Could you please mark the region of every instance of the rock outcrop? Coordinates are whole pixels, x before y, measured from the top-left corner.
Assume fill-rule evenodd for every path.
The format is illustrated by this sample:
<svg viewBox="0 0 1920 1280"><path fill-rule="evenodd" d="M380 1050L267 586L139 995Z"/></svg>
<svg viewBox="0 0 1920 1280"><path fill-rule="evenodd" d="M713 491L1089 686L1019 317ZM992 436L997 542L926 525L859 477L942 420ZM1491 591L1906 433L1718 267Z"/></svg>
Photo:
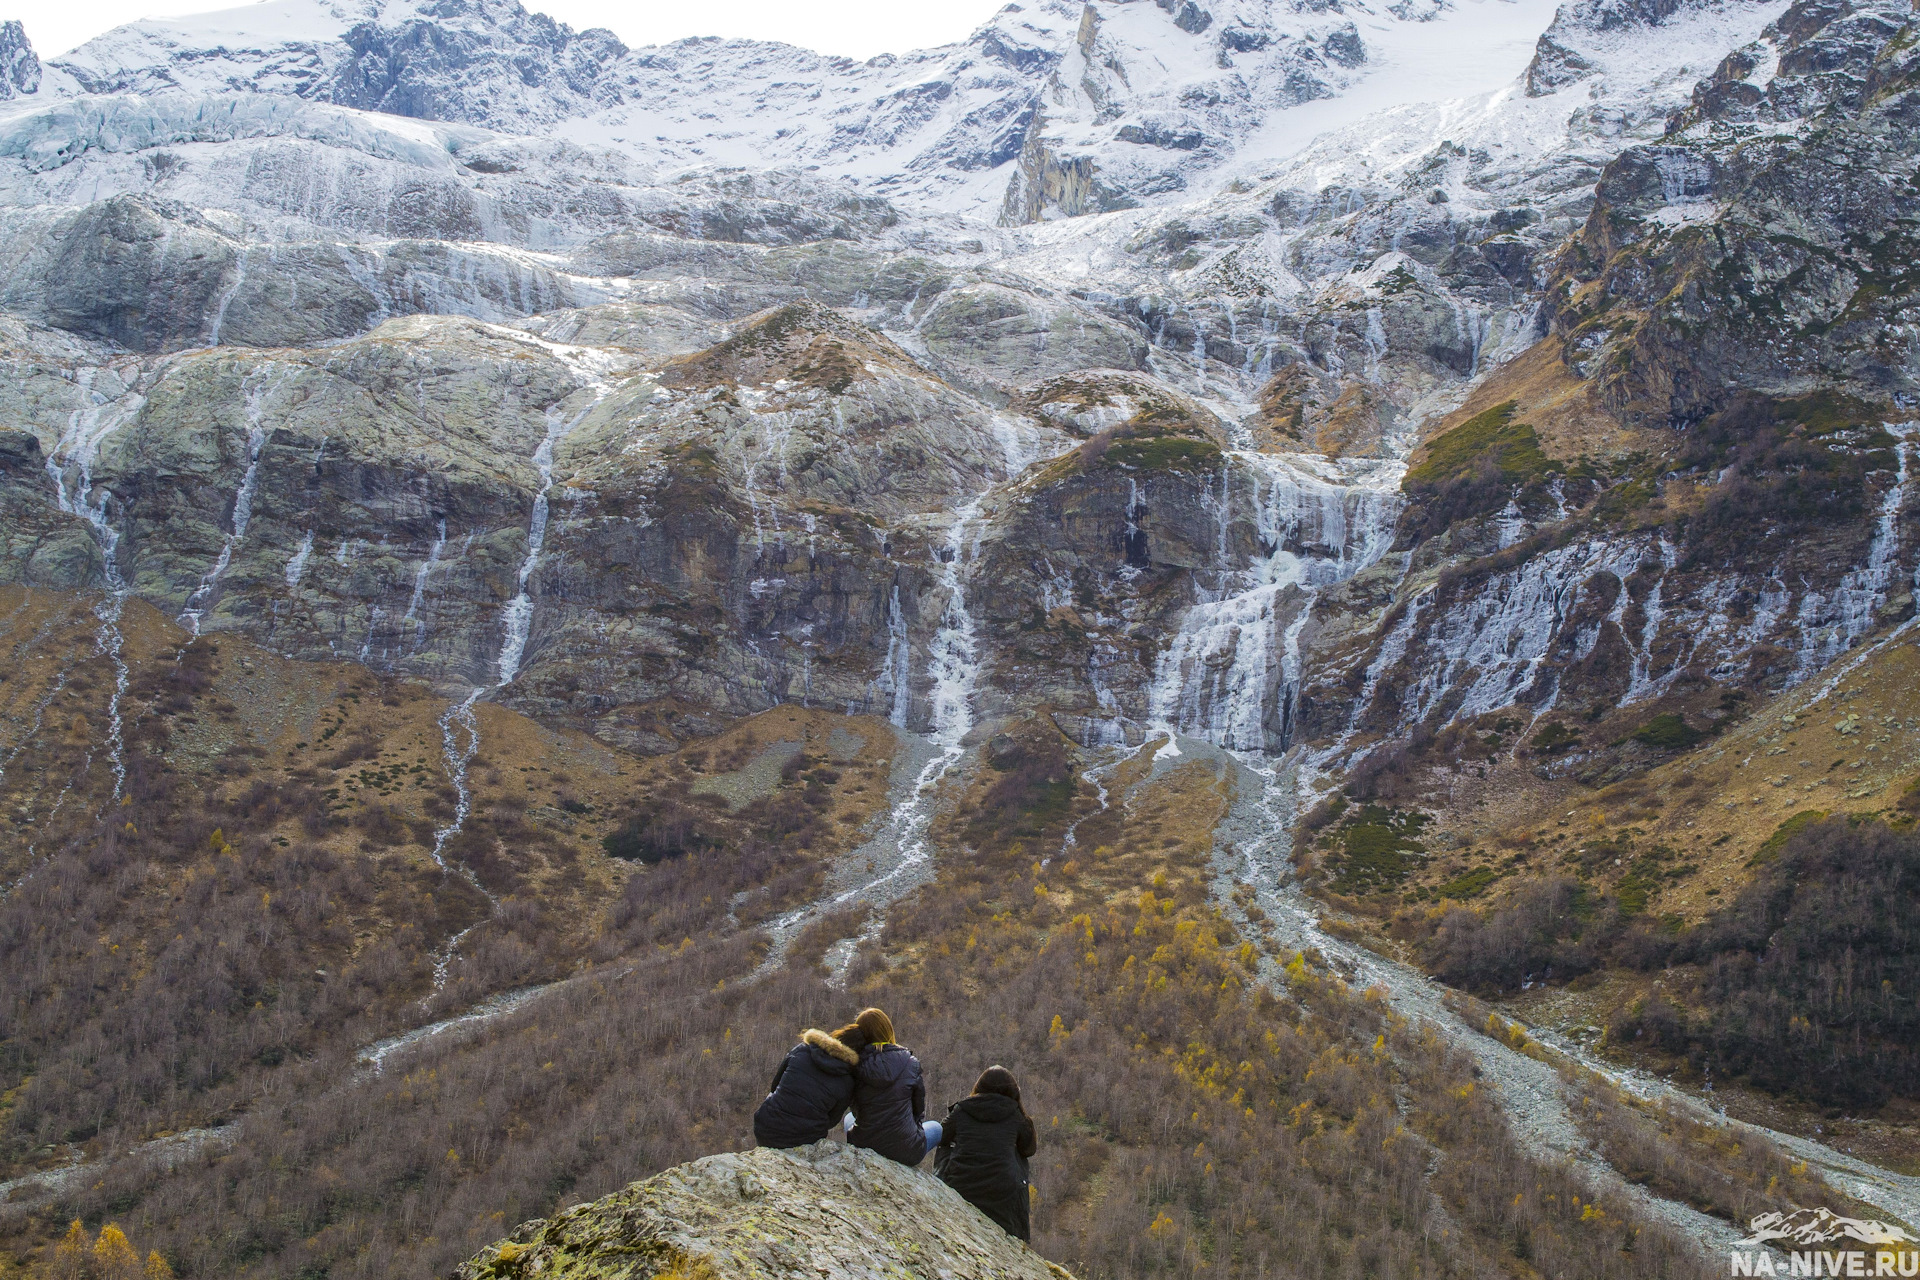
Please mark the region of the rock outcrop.
<svg viewBox="0 0 1920 1280"><path fill-rule="evenodd" d="M453 1272L455 1280L653 1280L657 1277L699 1277L703 1280L807 1280L823 1275L868 1280L1073 1280L1069 1272L1034 1253L930 1175L841 1143L826 1141L791 1151L765 1149L712 1156L666 1171L592 1203L575 1207L551 1219L530 1221Z"/></svg>

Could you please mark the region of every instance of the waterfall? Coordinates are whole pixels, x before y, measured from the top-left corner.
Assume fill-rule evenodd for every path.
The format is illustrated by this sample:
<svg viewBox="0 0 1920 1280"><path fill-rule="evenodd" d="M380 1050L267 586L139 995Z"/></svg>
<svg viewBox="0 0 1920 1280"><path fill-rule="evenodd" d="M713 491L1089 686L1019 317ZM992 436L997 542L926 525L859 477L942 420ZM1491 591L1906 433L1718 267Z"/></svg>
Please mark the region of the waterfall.
<svg viewBox="0 0 1920 1280"><path fill-rule="evenodd" d="M895 878L931 860L926 838L933 816L933 798L939 784L964 753L961 743L973 726L972 696L980 670L975 621L968 608L964 570L971 556L966 534L979 515L980 499L976 499L960 512L946 538L940 586L947 596L941 623L929 645L930 721L929 739L937 753L922 769L904 803L894 808L888 827L899 853L899 863L884 879ZM878 881L847 893L834 905L843 905L882 883Z"/></svg>
<svg viewBox="0 0 1920 1280"><path fill-rule="evenodd" d="M1504 550L1518 543L1526 534L1527 521L1517 501L1518 489L1494 521L1498 548Z"/></svg>
<svg viewBox="0 0 1920 1280"><path fill-rule="evenodd" d="M911 654L910 643L901 608L899 587L897 583L892 588L888 619L888 650L876 688L889 695L888 720L897 728L905 728L910 707L909 665Z"/></svg>
<svg viewBox="0 0 1920 1280"><path fill-rule="evenodd" d="M743 489L754 521L756 550L764 553L766 538L766 523L770 522L776 538L781 532L778 504L764 494L759 485L760 467L770 464L775 467L777 481L783 486L787 478L786 455L793 435L796 413L790 409L761 414L757 408L766 400L766 393L755 388L741 387L736 389L736 395L751 413L761 444L758 456L749 458L742 447L742 473ZM834 406L836 414L844 412L836 399ZM766 522L762 516L763 505L766 512ZM845 424L842 418L843 437Z"/></svg>
<svg viewBox="0 0 1920 1280"><path fill-rule="evenodd" d="M436 538L430 545L428 553L417 572L409 605L403 619L403 626L410 625L415 628L415 638L411 652L418 652L423 644L427 631L427 624L417 616L424 597L427 580L432 570L437 564L446 542L447 533L445 518L437 520Z"/></svg>
<svg viewBox="0 0 1920 1280"><path fill-rule="evenodd" d="M1593 542L1573 544L1536 555L1521 566L1492 577L1468 597L1452 604L1429 630L1425 648L1436 660L1416 666L1418 674L1406 690L1407 722L1423 719L1445 700L1455 720L1465 720L1505 707L1525 693L1546 663L1565 620L1586 581L1607 571L1624 583L1645 555L1645 544L1637 541L1621 545ZM1627 603L1624 586L1608 620L1618 625Z"/></svg>
<svg viewBox="0 0 1920 1280"><path fill-rule="evenodd" d="M549 519L555 447L591 410L592 406L569 419L562 419L559 405L547 410L547 433L532 457L541 479L541 485L535 497L529 529L527 551L517 575L518 592L505 611L503 643L497 661L497 688L510 684L518 674L529 637L533 608L529 587L530 579L542 556Z"/></svg>
<svg viewBox="0 0 1920 1280"><path fill-rule="evenodd" d="M1372 703L1383 676L1404 657L1423 610L1434 596L1430 588L1407 601L1399 620L1384 638L1376 655L1365 671L1361 691L1354 701L1345 730L1331 755L1336 755L1347 746Z"/></svg>
<svg viewBox="0 0 1920 1280"><path fill-rule="evenodd" d="M1896 478L1881 500L1865 562L1846 574L1830 596L1810 591L1803 597L1798 618L1802 635L1798 647L1796 680L1826 665L1875 627L1877 610L1885 603L1893 580L1899 546L1898 526L1906 504L1914 434L1920 431L1920 423L1886 424L1886 428L1895 438Z"/></svg>
<svg viewBox="0 0 1920 1280"><path fill-rule="evenodd" d="M205 614L215 601L218 584L230 566L235 549L245 536L250 524L253 504L256 493L261 456L267 435L264 423L265 404L268 397L292 374L288 371L264 387L255 377L249 377L243 387L243 408L248 425L246 466L235 498L230 528L214 564L188 599L178 619L194 637L198 637Z"/></svg>
<svg viewBox="0 0 1920 1280"><path fill-rule="evenodd" d="M133 418L145 404L144 398L108 371L89 368L78 371L76 382L92 403L72 414L45 466L54 485L59 509L88 521L102 554L102 574L107 593L94 612L100 624L95 636L97 653L111 659L115 672L114 689L108 701L108 737L111 766L115 775L114 800L124 796L126 775L122 706L131 676L124 654L124 638L119 625L129 587L116 557L120 535L109 520L107 506L113 494L103 489L95 500L93 469L105 439ZM68 494L66 471L72 466L78 473L72 493ZM117 394L110 393L99 376L104 372L117 388Z"/></svg>
<svg viewBox="0 0 1920 1280"><path fill-rule="evenodd" d="M462 701L451 706L439 721L448 776L456 792L455 813L446 825L436 830L432 856L442 871L450 870L443 853L448 842L462 830L473 805L467 771L480 746L480 730L474 708L483 694L503 688L517 677L528 639L533 609L529 583L542 555L548 524L556 445L581 422L606 393L606 387L596 384L594 404L570 418L563 418L558 403L546 411L546 432L532 458L542 482L534 500L526 554L518 571L518 593L505 610L502 643L495 665L497 678L493 686L473 688ZM448 970L460 944L484 919L455 934L435 961L435 991L444 986ZM417 608L426 574L446 541L444 520L432 553L416 581L414 603ZM498 910L498 898L481 884L469 867L461 866L461 872L487 899L491 908L487 920Z"/></svg>
<svg viewBox="0 0 1920 1280"><path fill-rule="evenodd" d="M312 529L304 533L302 540L286 566L285 575L289 591L297 591L313 549L315 533Z"/></svg>
<svg viewBox="0 0 1920 1280"><path fill-rule="evenodd" d="M1200 738L1226 749L1266 754L1283 750L1293 735L1294 701L1300 678L1300 638L1317 590L1341 582L1375 563L1389 548L1402 501L1396 487L1402 468L1391 464L1331 464L1246 452L1230 453L1229 486L1241 474L1250 481L1259 554L1245 570L1223 570L1218 587L1185 611L1177 634L1159 659L1149 694L1149 713L1158 728Z"/></svg>
<svg viewBox="0 0 1920 1280"><path fill-rule="evenodd" d="M229 306L244 284L251 245L245 245L241 249L236 261L236 274L233 282L223 293L218 303L211 324L208 347L220 346L222 331Z"/></svg>
<svg viewBox="0 0 1920 1280"><path fill-rule="evenodd" d="M842 866L855 869L888 862L880 873L858 872L852 884L775 920L769 929L774 944L756 974L763 975L780 966L788 946L807 921L822 913L860 901L881 907L920 881L931 867L932 850L928 839L939 785L965 754L963 740L973 727L972 696L981 670L976 625L967 601L967 569L978 549L968 538L979 519L982 499L977 497L958 513L941 549L938 588L946 595L940 624L929 644L930 724L925 740L909 739L907 760L924 755L924 762L908 783L896 774L894 796L885 826L850 854Z"/></svg>
<svg viewBox="0 0 1920 1280"><path fill-rule="evenodd" d="M1640 642L1634 655L1627 692L1621 698L1620 705L1624 706L1658 694L1686 664L1676 664L1665 679L1655 679L1650 676L1652 654L1665 613L1663 601L1666 576L1677 564L1676 549L1662 533L1659 543L1662 571L1643 604L1644 618Z"/></svg>
<svg viewBox="0 0 1920 1280"><path fill-rule="evenodd" d="M977 499L962 510L950 530L944 552L941 584L948 595L942 621L929 647L931 734L951 763L960 753L960 741L972 727L971 698L979 669L975 622L967 606L963 569L968 556L964 538L969 527L978 517L981 502Z"/></svg>

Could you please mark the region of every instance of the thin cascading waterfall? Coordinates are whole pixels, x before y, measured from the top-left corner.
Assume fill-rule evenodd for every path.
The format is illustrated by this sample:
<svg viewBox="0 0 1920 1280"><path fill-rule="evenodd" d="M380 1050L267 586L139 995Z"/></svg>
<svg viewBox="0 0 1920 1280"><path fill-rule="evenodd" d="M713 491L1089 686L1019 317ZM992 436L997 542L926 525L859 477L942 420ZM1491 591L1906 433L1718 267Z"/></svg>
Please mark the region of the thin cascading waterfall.
<svg viewBox="0 0 1920 1280"><path fill-rule="evenodd" d="M995 413L990 420L991 430L1002 451L1004 468L1008 478L1017 478L1042 456L1039 438L1031 426L1006 414Z"/></svg>
<svg viewBox="0 0 1920 1280"><path fill-rule="evenodd" d="M190 636L197 637L206 613L215 602L219 583L230 567L235 549L244 538L251 522L253 503L256 495L261 456L267 436L264 420L267 399L290 374L283 374L272 383L263 385L251 377L243 388L243 407L248 427L246 465L234 502L231 524L214 564L188 599L177 620L188 629Z"/></svg>
<svg viewBox="0 0 1920 1280"><path fill-rule="evenodd" d="M94 611L100 625L96 633L96 652L111 660L116 674L108 705L108 741L111 766L115 776L114 800L118 802L125 794L126 772L122 707L131 680L119 622L130 590L116 556L120 537L107 512L112 493L102 488L96 501L93 470L105 440L140 411L145 399L108 370L82 369L75 380L92 403L74 412L46 463L60 510L87 520L102 554L102 573L106 594ZM72 493L68 492L67 472L70 467L77 472ZM112 395L101 381L104 372L119 392Z"/></svg>
<svg viewBox="0 0 1920 1280"><path fill-rule="evenodd" d="M1193 339L1190 356L1195 365L1197 394L1203 397L1208 393L1206 331L1198 316L1190 308L1186 308L1188 319L1193 329Z"/></svg>
<svg viewBox="0 0 1920 1280"><path fill-rule="evenodd" d="M475 706L483 695L506 687L517 677L529 638L533 611L530 582L543 554L549 519L555 448L591 411L593 405L570 418L563 417L557 404L546 412L546 432L532 457L541 482L533 503L527 547L517 578L519 592L504 612L501 648L495 663L496 680L493 686L473 689L463 701L450 707L440 720L447 771L456 793L455 812L447 824L436 831L432 854L442 872L451 870L443 854L448 842L460 834L471 811L472 801L468 770L480 747L481 736ZM470 868L462 865L461 872L489 901L489 915L453 936L435 962L434 990L443 988L452 961L463 939L497 913L499 898L483 886ZM595 406L604 396L606 388L596 386ZM445 529L442 521L438 545L444 545Z"/></svg>
<svg viewBox="0 0 1920 1280"><path fill-rule="evenodd" d="M1090 747L1105 746L1124 746L1127 740L1127 718L1107 675L1107 668L1117 661L1120 655L1115 645L1104 640L1091 645L1087 660L1087 678L1097 706L1103 714L1103 718L1089 721L1085 733L1085 745ZM1096 618L1096 625L1103 625L1104 620Z"/></svg>
<svg viewBox="0 0 1920 1280"><path fill-rule="evenodd" d="M1494 522L1498 549L1505 550L1517 544L1525 535L1528 521L1518 503L1517 488L1504 509L1499 513Z"/></svg>
<svg viewBox="0 0 1920 1280"><path fill-rule="evenodd" d="M1518 567L1494 576L1468 596L1452 601L1427 629L1426 650L1436 660L1416 664L1416 675L1404 692L1403 723L1422 720L1444 700L1456 720L1470 719L1511 705L1534 685L1551 656L1583 585L1601 573L1609 573L1623 584L1635 571L1649 548L1641 540L1617 545L1595 542L1572 544L1537 555ZM1605 622L1620 628L1628 599L1623 586Z"/></svg>
<svg viewBox="0 0 1920 1280"><path fill-rule="evenodd" d="M1356 733L1375 697L1385 674L1403 659L1424 609L1434 596L1430 588L1416 594L1406 602L1399 619L1383 639L1376 655L1365 671L1361 689L1354 701L1342 736L1328 755L1329 760L1343 751Z"/></svg>
<svg viewBox="0 0 1920 1280"><path fill-rule="evenodd" d="M932 684L930 696L932 737L946 750L957 754L961 740L972 726L971 699L979 668L976 624L966 602L965 567L969 557L965 534L979 516L980 503L977 499L960 513L948 535L943 557L942 586L948 595L941 623L930 646L929 674Z"/></svg>
<svg viewBox="0 0 1920 1280"><path fill-rule="evenodd" d="M425 594L428 578L438 563L447 539L446 521L441 517L437 522L435 539L430 545L428 554L417 572L408 608L403 618L403 627L411 627L415 633L411 652L417 653L423 645L427 632L427 624L417 616Z"/></svg>
<svg viewBox="0 0 1920 1280"><path fill-rule="evenodd" d="M1620 700L1620 705L1628 705L1654 695L1665 687L1685 664L1677 664L1666 679L1655 679L1650 675L1653 651L1666 616L1664 605L1664 589L1667 575L1677 566L1677 550L1662 534L1659 544L1662 571L1643 604L1643 622L1639 644L1635 649L1629 680L1629 688Z"/></svg>
<svg viewBox="0 0 1920 1280"><path fill-rule="evenodd" d="M965 568L970 560L967 533L979 516L980 502L976 500L958 514L945 542L940 586L947 596L941 623L929 645L929 738L939 753L923 768L905 805L893 815L890 824L898 834L902 858L888 878L896 877L931 860L926 837L932 821L932 802L939 784L964 753L962 742L973 726L972 699L980 668L975 621L967 605Z"/></svg>
<svg viewBox="0 0 1920 1280"><path fill-rule="evenodd" d="M1368 355L1368 376L1377 381L1380 376L1380 370L1389 349L1389 345L1382 318L1380 307L1368 307L1364 340Z"/></svg>
<svg viewBox="0 0 1920 1280"><path fill-rule="evenodd" d="M357 655L357 660L364 665L368 663L380 621L384 616L384 611L379 605L373 605L369 611L367 631Z"/></svg>
<svg viewBox="0 0 1920 1280"><path fill-rule="evenodd" d="M535 496L529 528L527 550L517 576L518 592L505 611L503 641L496 667L498 676L495 688L510 684L518 674L529 638L534 606L530 591L530 582L543 554L550 513L550 497L553 486L554 451L560 441L586 417L592 406L571 418L563 418L557 405L547 411L547 433L533 455L533 461L542 482Z"/></svg>
<svg viewBox="0 0 1920 1280"><path fill-rule="evenodd" d="M778 505L760 488L759 475L761 467L770 463L774 466L776 482L784 482L787 476L786 454L794 429L794 412L787 410L765 413L753 412L765 398L765 393L753 388L737 388L737 394L749 408L760 439L761 449L756 457L742 457L743 489L753 518L757 552L764 553L769 522L777 541L781 531Z"/></svg>
<svg viewBox="0 0 1920 1280"><path fill-rule="evenodd" d="M1317 474L1300 464L1264 454L1239 452L1228 455L1235 470L1250 480L1259 556L1242 571L1224 571L1218 596L1189 606L1171 643L1160 657L1149 693L1149 712L1156 727L1169 734L1186 734L1229 750L1268 754L1282 750L1291 738L1294 701L1300 677L1299 645L1308 610L1319 588L1341 582L1373 564L1389 549L1400 502L1397 490L1384 487L1383 480L1398 481L1397 466Z"/></svg>
<svg viewBox="0 0 1920 1280"><path fill-rule="evenodd" d="M315 539L315 531L306 530L294 553L290 558L285 571L285 578L290 592L297 591L312 553Z"/></svg>
<svg viewBox="0 0 1920 1280"><path fill-rule="evenodd" d="M1877 612L1886 602L1897 566L1899 522L1906 506L1914 435L1920 431L1920 423L1884 424L1895 440L1896 478L1881 500L1865 561L1845 575L1830 596L1808 590L1799 611L1801 635L1796 665L1796 681L1828 664L1876 626Z"/></svg>
<svg viewBox="0 0 1920 1280"><path fill-rule="evenodd" d="M892 864L882 871L775 920L769 929L774 944L756 972L760 977L781 965L788 945L810 918L860 902L881 908L917 879L933 861L929 838L939 786L965 753L963 742L973 726L972 700L981 667L976 624L967 601L968 568L977 552L977 542L968 540L979 520L982 500L977 497L958 513L941 548L938 588L946 596L940 623L928 645L929 729L924 741L931 753L888 813L885 827L853 853L855 863L888 856Z"/></svg>
<svg viewBox="0 0 1920 1280"><path fill-rule="evenodd" d="M248 261L252 247L248 245L241 248L237 258L235 279L219 300L211 323L208 347L218 347L221 343L221 338L229 306L245 283Z"/></svg>
<svg viewBox="0 0 1920 1280"><path fill-rule="evenodd" d="M896 582L892 589L888 617L888 647L884 665L875 687L889 698L888 720L897 728L906 728L911 696L909 673L911 649L901 605L899 586Z"/></svg>

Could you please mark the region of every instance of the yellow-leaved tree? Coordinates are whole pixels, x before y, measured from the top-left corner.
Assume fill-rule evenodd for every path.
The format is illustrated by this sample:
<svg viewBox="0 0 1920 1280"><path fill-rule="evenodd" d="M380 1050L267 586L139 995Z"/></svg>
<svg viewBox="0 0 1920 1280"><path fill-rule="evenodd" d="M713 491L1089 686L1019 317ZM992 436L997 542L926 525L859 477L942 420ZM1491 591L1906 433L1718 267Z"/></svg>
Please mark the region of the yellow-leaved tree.
<svg viewBox="0 0 1920 1280"><path fill-rule="evenodd" d="M142 1267L140 1258L119 1226L113 1222L103 1226L93 1247L93 1256L95 1280L142 1280Z"/></svg>
<svg viewBox="0 0 1920 1280"><path fill-rule="evenodd" d="M119 1224L107 1223L91 1241L83 1223L76 1218L60 1241L27 1273L35 1280L173 1280L173 1273L167 1262L156 1252L149 1252L144 1264Z"/></svg>
<svg viewBox="0 0 1920 1280"><path fill-rule="evenodd" d="M62 1240L51 1251L52 1255L44 1269L49 1280L89 1280L91 1260L88 1237L82 1222L76 1218Z"/></svg>

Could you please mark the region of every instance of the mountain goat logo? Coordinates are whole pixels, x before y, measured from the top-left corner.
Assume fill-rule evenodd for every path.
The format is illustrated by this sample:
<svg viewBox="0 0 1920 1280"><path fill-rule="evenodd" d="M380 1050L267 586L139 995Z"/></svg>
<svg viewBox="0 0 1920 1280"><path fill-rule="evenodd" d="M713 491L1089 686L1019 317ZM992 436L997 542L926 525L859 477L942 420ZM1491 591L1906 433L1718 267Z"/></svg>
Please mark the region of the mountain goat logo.
<svg viewBox="0 0 1920 1280"><path fill-rule="evenodd" d="M1755 1247L1782 1241L1791 1246L1811 1246L1847 1239L1871 1245L1920 1243L1915 1237L1902 1227L1877 1220L1865 1220L1839 1216L1823 1208L1816 1210L1798 1210L1791 1214L1776 1211L1761 1214L1750 1220L1750 1235L1736 1243L1743 1247Z"/></svg>

